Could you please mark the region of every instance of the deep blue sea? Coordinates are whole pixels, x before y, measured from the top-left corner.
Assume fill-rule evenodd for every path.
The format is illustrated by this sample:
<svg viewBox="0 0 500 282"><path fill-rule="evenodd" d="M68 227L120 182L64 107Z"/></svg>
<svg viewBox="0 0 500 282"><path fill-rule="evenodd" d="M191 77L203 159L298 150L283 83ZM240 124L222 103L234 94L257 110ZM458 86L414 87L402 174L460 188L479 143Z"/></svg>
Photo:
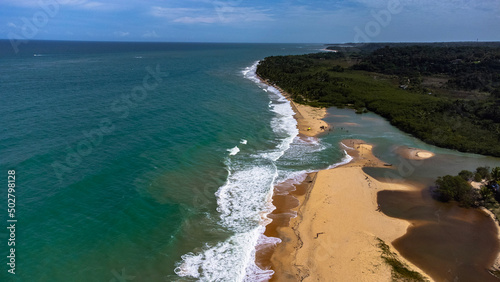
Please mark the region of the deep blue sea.
<svg viewBox="0 0 500 282"><path fill-rule="evenodd" d="M319 139L299 138L291 107L276 89L259 83L255 75L256 63L266 56L318 52L324 46L311 44L122 43L31 41L20 46L20 53L14 53L8 41L0 41L0 175L1 199L7 199L7 170L16 170L16 275L7 274L7 200L0 201L1 281L260 281L268 278L273 271L258 269L254 259L256 245L280 240L262 235L270 211L273 186L285 180L302 181L305 172L326 168L347 159L339 143L342 138L362 138L380 145L375 150L388 162L397 157L385 153L394 144L422 146L421 142L395 129L375 115L352 116L363 126L347 126L351 131L338 131ZM499 162L495 159L472 156L476 163ZM444 154L466 155L435 148ZM350 113L342 112L344 119Z"/></svg>

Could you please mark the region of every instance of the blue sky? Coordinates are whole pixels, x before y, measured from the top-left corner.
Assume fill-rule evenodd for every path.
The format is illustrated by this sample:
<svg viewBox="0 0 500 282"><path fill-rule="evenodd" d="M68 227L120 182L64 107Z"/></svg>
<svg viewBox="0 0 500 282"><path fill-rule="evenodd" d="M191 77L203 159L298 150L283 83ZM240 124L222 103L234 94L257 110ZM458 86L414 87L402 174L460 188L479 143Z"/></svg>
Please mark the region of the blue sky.
<svg viewBox="0 0 500 282"><path fill-rule="evenodd" d="M212 42L279 42L302 43L364 42L439 41L500 41L500 0L349 0L345 1L293 0L215 0L56 0L0 0L0 38L70 40Z"/></svg>

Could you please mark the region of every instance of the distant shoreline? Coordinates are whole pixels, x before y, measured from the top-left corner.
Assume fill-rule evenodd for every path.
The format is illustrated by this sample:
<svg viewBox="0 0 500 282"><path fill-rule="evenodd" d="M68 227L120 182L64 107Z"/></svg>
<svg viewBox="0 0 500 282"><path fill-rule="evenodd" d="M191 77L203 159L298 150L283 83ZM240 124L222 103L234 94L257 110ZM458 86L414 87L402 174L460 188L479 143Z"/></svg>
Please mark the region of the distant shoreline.
<svg viewBox="0 0 500 282"><path fill-rule="evenodd" d="M293 95L294 100L314 106L330 107L330 106L354 108L360 114L370 111L376 113L390 121L393 126L420 139L428 144L463 152L500 157L500 149L498 145L500 118L497 109L500 105L500 92L492 75L497 72L497 62L492 58L500 55L500 48L474 47L455 47L451 44L440 47L415 44L392 44L405 47L384 48L382 44L366 44L348 51L344 48L338 47L338 53L323 51L336 47L326 47L319 53L296 56L274 56L265 58L258 66L258 74L272 84L276 84ZM420 60L411 60L416 55ZM482 72L472 71L476 68ZM469 79L472 74L475 78Z"/></svg>

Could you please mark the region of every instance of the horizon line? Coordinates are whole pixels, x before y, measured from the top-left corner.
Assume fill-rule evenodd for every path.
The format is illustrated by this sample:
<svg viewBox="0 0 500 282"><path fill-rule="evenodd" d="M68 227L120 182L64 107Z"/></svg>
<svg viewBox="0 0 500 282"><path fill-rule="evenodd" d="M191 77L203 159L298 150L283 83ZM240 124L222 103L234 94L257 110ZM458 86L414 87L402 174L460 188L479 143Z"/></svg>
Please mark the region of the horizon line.
<svg viewBox="0 0 500 282"><path fill-rule="evenodd" d="M363 42L337 42L333 43L307 42L252 42L216 41L142 41L138 40L134 41L108 40L79 40L57 39L29 39L28 41L43 41L66 42L75 42L98 43L182 43L205 44L319 44L324 45L347 44L365 44L404 43L416 43L414 44L423 43L500 43L500 40L488 40L484 41L476 40L468 40L446 41L385 41ZM23 40L21 39L16 39L0 38L0 41Z"/></svg>

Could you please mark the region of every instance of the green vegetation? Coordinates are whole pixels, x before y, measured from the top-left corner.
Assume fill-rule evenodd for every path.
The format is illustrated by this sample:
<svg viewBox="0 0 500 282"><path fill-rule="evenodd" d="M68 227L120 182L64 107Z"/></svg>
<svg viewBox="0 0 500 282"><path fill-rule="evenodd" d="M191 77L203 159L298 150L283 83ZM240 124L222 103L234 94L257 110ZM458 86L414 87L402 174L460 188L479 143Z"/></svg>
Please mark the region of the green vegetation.
<svg viewBox="0 0 500 282"><path fill-rule="evenodd" d="M446 176L437 178L436 182L438 199L444 202L448 202L454 200L458 202L461 206L468 207L475 206L476 204L478 194L470 184L470 183L460 176L456 176L446 175Z"/></svg>
<svg viewBox="0 0 500 282"><path fill-rule="evenodd" d="M436 199L444 202L455 201L461 206L466 207L484 207L491 211L499 220L500 216L500 167L496 167L490 170L488 167L478 167L475 172L464 170L460 172L457 176L445 175L447 176L439 177L436 181L436 187L434 191ZM472 186L471 181L477 182L481 189L477 189Z"/></svg>
<svg viewBox="0 0 500 282"><path fill-rule="evenodd" d="M380 242L376 245L381 249L382 253L381 256L384 261L392 268L392 281L427 281L421 274L415 271L410 270L407 265L406 265L399 260L396 254L391 252L389 247L384 241L379 238L376 239Z"/></svg>
<svg viewBox="0 0 500 282"><path fill-rule="evenodd" d="M371 54L364 57L362 62L354 66L354 69L366 70L388 74L394 74L409 79L415 87L419 87L423 77L438 74L449 78L447 83L450 88L461 90L480 90L484 92L492 92L500 86L500 48L474 47L448 47L411 46L403 48L393 48L387 47L376 50Z"/></svg>
<svg viewBox="0 0 500 282"><path fill-rule="evenodd" d="M500 224L500 167L496 167L490 170L489 167L478 167L475 172L463 170L456 176L447 175L436 179L436 186L433 192L436 199L444 202L455 201L462 207L475 207L473 208L483 207L489 210L494 216L498 224ZM493 267L487 270L495 277L500 278L500 269ZM472 181L476 182L473 188Z"/></svg>
<svg viewBox="0 0 500 282"><path fill-rule="evenodd" d="M447 175L436 179L435 197L439 200L446 202L453 200L457 201L460 206L467 207L483 207L492 212L495 217L498 224L500 224L500 167L495 167L490 171L488 167L478 167L475 172L463 170L456 176ZM494 267L488 270L495 277L500 278L500 269ZM471 185L470 181L475 181L481 184L480 189L475 188Z"/></svg>
<svg viewBox="0 0 500 282"><path fill-rule="evenodd" d="M453 47L407 46L394 48L379 48L372 52L323 53L294 56L273 56L261 61L257 69L257 75L288 92L294 101L319 107L352 107L359 113L372 111L386 118L395 126L430 144L466 152L497 156L500 156L500 47Z"/></svg>

